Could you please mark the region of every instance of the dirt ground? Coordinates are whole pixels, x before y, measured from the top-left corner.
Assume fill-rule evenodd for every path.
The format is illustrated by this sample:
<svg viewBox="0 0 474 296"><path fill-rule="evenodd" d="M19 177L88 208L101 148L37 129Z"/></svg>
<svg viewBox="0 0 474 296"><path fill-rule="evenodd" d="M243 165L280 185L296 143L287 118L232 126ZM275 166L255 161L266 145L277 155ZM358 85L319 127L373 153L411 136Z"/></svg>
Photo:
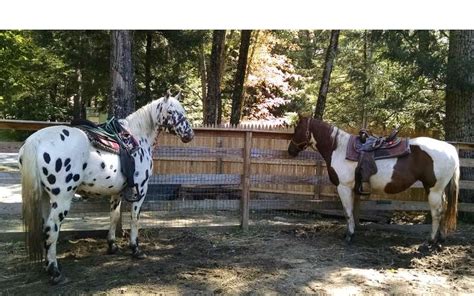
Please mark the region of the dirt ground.
<svg viewBox="0 0 474 296"><path fill-rule="evenodd" d="M131 258L126 239L120 239L121 251L115 255L106 255L106 241L102 238L93 238L61 241L58 247L60 262L67 281L57 286L50 285L46 274L40 266L27 263L22 242L0 242L0 295L52 294L59 295L90 294L100 295L139 294L177 295L188 294L307 294L311 293L332 295L367 294L474 294L474 225L461 224L456 233L449 238L442 250L424 254L417 250L428 234L429 225L366 225L356 233L353 245L347 245L342 239L345 229L343 220L323 218L315 220L313 224L282 227L267 227L253 226L246 234L235 228L200 228L152 230L144 229L141 233L141 245L148 257L142 260L135 260Z"/></svg>

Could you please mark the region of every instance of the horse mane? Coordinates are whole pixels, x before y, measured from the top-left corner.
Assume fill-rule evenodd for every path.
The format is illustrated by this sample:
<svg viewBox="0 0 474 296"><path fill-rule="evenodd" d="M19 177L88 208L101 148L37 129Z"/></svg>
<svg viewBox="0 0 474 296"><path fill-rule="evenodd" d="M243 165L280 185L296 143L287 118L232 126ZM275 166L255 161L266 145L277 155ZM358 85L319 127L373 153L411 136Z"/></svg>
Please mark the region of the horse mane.
<svg viewBox="0 0 474 296"><path fill-rule="evenodd" d="M167 112L171 107L176 109L176 110L184 115L185 111L179 101L174 97L169 96L167 100L163 97L153 101L142 107L133 113L126 117L127 127L132 135L147 138L151 140L155 138L158 130L168 115Z"/></svg>
<svg viewBox="0 0 474 296"><path fill-rule="evenodd" d="M126 120L128 124L128 128L133 135L149 135L156 131L156 126L157 122L153 117L153 109L156 109L157 104L162 104L164 98L160 98L160 99L153 101L142 107L133 113L127 116L125 120Z"/></svg>

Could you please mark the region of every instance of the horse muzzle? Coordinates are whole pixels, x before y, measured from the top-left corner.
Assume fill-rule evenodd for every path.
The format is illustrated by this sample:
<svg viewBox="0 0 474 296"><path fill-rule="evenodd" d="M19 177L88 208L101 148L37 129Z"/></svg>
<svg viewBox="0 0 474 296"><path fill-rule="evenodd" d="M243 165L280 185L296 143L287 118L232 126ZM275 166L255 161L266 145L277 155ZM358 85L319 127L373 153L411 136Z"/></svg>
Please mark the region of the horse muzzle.
<svg viewBox="0 0 474 296"><path fill-rule="evenodd" d="M192 131L188 133L181 137L181 140L183 143L187 143L191 141L194 137L194 132Z"/></svg>
<svg viewBox="0 0 474 296"><path fill-rule="evenodd" d="M296 157L299 153L301 151L297 145L296 145L292 142L291 141L288 147L288 154L291 156Z"/></svg>

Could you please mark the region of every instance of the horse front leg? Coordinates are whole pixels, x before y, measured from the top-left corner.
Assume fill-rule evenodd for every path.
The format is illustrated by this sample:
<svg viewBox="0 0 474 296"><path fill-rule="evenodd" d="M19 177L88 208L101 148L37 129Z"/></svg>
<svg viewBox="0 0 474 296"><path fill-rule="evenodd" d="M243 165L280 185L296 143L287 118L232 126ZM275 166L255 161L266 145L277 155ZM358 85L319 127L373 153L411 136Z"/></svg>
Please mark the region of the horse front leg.
<svg viewBox="0 0 474 296"><path fill-rule="evenodd" d="M59 196L55 196L51 199L50 212L49 216L45 221L43 230L45 241L44 245L46 253L46 269L50 276L50 280L52 284L57 284L63 281L64 277L61 272L58 262L57 263L56 247L60 229L62 223L69 211L72 199L72 196L68 195L61 195Z"/></svg>
<svg viewBox="0 0 474 296"><path fill-rule="evenodd" d="M344 213L346 217L347 221L347 230L345 236L345 240L347 243L351 243L353 239L354 235L355 227L355 222L353 210L354 208L354 197L352 188L342 185L338 185L337 190L343 206Z"/></svg>
<svg viewBox="0 0 474 296"><path fill-rule="evenodd" d="M121 204L122 194L118 195L115 195L111 196L110 201L110 226L107 238L108 247L107 252L109 254L115 254L118 250L119 249L116 243L116 228L121 216L120 210L121 206Z"/></svg>
<svg viewBox="0 0 474 296"><path fill-rule="evenodd" d="M132 256L137 259L142 259L146 258L146 254L143 253L139 248L138 234L139 228L139 218L142 204L145 198L146 191L146 187L144 190L145 194L142 195L142 197L139 201L135 202L132 203L131 216L131 221L130 240L129 245L132 251Z"/></svg>

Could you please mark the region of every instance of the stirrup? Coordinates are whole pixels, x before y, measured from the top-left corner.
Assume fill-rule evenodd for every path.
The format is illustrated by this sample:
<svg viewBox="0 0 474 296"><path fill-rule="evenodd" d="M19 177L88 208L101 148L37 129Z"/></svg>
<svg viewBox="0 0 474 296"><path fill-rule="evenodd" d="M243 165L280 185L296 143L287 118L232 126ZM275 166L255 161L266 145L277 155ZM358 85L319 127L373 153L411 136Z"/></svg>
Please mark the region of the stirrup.
<svg viewBox="0 0 474 296"><path fill-rule="evenodd" d="M356 191L360 195L370 195L371 193L371 187L369 182L365 182L361 182L359 186ZM368 186L369 191L364 191L363 184L366 183Z"/></svg>

